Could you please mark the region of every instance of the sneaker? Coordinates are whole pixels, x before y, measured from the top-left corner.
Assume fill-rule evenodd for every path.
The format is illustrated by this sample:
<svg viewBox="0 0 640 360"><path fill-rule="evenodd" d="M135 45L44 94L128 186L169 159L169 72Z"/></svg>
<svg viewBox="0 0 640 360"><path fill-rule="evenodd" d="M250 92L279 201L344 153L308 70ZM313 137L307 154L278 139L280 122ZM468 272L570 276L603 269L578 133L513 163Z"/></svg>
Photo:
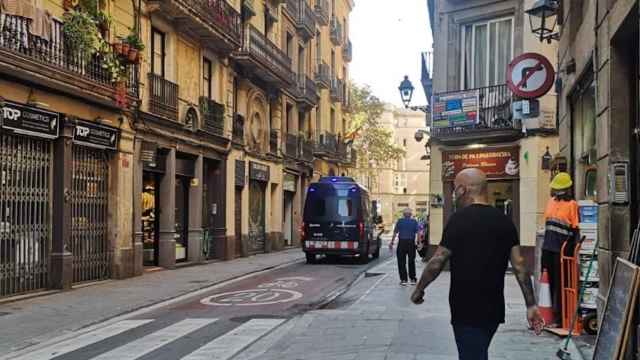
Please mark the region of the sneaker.
<svg viewBox="0 0 640 360"><path fill-rule="evenodd" d="M401 281L400 284L402 286L407 286L407 281Z"/></svg>
<svg viewBox="0 0 640 360"><path fill-rule="evenodd" d="M410 279L410 284L412 285L416 285L417 281L416 279L412 279L411 281Z"/></svg>

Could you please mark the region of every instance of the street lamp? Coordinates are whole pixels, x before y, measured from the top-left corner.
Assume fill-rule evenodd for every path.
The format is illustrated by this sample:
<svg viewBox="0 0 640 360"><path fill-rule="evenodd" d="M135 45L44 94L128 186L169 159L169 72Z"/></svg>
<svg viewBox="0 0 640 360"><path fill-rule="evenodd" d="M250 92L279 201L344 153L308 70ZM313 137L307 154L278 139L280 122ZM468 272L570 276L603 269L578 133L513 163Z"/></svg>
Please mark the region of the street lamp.
<svg viewBox="0 0 640 360"><path fill-rule="evenodd" d="M558 0L537 0L531 8L525 11L529 17L532 33L539 37L540 43L546 40L549 44L553 40L559 40L559 35L556 31L558 12L559 7Z"/></svg>
<svg viewBox="0 0 640 360"><path fill-rule="evenodd" d="M408 76L405 75L403 80L398 88L400 92L401 99L406 109L410 109L414 111L420 111L428 113L429 109L428 105L422 106L410 106L411 101L413 93L415 89L410 80Z"/></svg>

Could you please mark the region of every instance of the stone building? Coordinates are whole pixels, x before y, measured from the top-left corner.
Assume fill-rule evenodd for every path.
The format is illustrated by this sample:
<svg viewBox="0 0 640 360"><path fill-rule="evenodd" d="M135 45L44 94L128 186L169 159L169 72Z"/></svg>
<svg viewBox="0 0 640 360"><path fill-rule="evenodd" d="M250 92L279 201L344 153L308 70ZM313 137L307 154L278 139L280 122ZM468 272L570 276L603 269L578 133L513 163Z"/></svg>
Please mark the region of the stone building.
<svg viewBox="0 0 640 360"><path fill-rule="evenodd" d="M577 199L597 201L599 210L598 229L599 240L598 259L600 284L599 288L598 307L602 310L616 257L627 258L633 232L637 226L639 213L638 170L638 84L639 32L638 1L625 0L609 1L600 0L596 1L561 1L558 21L560 30L558 58L561 87L558 100L559 116L560 146L557 162L564 165L575 179L575 191ZM620 166L629 168L627 172L612 172Z"/></svg>
<svg viewBox="0 0 640 360"><path fill-rule="evenodd" d="M428 139L423 139L420 143L415 140L416 131L425 129L425 114L421 112L416 112L387 105L380 121L380 125L391 131L395 145L402 147L406 152L405 156L396 162L381 165L376 168L376 176L369 181L365 174L359 178L360 182L365 185L370 187L372 201L376 201L378 208L378 214L382 215L385 226L390 227L405 208L411 208L416 216L423 218L428 215L429 207L429 176L430 160L426 158L425 144Z"/></svg>
<svg viewBox="0 0 640 360"><path fill-rule="evenodd" d="M532 269L537 230L543 226L542 217L549 193L550 172L541 170L542 157L548 149L552 153L558 150L558 140L556 134L556 96L552 91L539 99L539 116L520 120L514 117L513 106L516 99L506 84L507 65L518 55L529 52L539 53L550 59L555 59L556 45L541 44L531 33L529 21L524 11L532 6L534 0L510 0L498 1L476 0L465 1L445 0L428 0L431 29L434 36L432 98L431 147L431 194L430 238L433 245L440 242L444 224L454 210L452 198L454 176L463 168L471 166L479 167L489 173L490 202L511 217L520 231L520 239ZM448 105L458 103L472 105L471 118L443 120L437 117Z"/></svg>

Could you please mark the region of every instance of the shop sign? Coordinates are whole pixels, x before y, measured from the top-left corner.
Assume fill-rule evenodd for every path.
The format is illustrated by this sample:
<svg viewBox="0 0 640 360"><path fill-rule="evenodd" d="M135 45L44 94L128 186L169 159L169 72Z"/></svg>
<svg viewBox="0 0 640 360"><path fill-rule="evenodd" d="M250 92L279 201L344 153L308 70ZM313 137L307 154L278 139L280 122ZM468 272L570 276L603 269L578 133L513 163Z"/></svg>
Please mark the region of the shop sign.
<svg viewBox="0 0 640 360"><path fill-rule="evenodd" d="M476 168L483 171L487 176L488 179L507 179L519 177L519 147L507 147L505 148L479 149L452 151L443 152L443 178L446 180L454 180L456 175L461 171L468 168Z"/></svg>
<svg viewBox="0 0 640 360"><path fill-rule="evenodd" d="M113 150L117 150L117 147L119 135L119 130L112 127L85 121L77 120L74 127L73 138L74 143L95 148Z"/></svg>
<svg viewBox="0 0 640 360"><path fill-rule="evenodd" d="M240 187L244 187L245 185L245 172L246 172L245 168L246 166L245 161L240 160L236 160L235 163L235 186Z"/></svg>
<svg viewBox="0 0 640 360"><path fill-rule="evenodd" d="M296 180L296 176L291 174L286 173L284 174L283 185L283 190L286 191L292 192L296 192L296 185L297 181Z"/></svg>
<svg viewBox="0 0 640 360"><path fill-rule="evenodd" d="M434 95L432 99L432 127L437 128L443 128L465 126L477 124L479 120L479 89L446 93Z"/></svg>
<svg viewBox="0 0 640 360"><path fill-rule="evenodd" d="M142 147L140 155L140 159L144 164L146 166L153 168L157 167L157 153L158 147L156 143L146 142L146 141L142 143Z"/></svg>
<svg viewBox="0 0 640 360"><path fill-rule="evenodd" d="M268 182L270 178L270 173L269 166L262 164L254 162L250 162L250 171L249 176L251 180L261 181Z"/></svg>
<svg viewBox="0 0 640 360"><path fill-rule="evenodd" d="M33 107L5 101L0 116L2 128L13 131L14 133L33 136L42 138L53 139L57 138L59 134L59 114L52 112L46 111Z"/></svg>

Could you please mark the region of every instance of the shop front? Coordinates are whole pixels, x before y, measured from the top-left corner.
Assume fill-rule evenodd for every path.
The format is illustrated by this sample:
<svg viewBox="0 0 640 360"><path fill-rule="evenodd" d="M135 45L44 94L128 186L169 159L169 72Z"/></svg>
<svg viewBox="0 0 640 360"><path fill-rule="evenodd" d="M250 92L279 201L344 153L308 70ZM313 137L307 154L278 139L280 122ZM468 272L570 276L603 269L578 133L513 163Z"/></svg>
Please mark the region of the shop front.
<svg viewBox="0 0 640 360"><path fill-rule="evenodd" d="M294 205L297 189L297 176L289 173L285 173L283 179L283 224L284 246L293 246L293 238L295 233L294 228Z"/></svg>
<svg viewBox="0 0 640 360"><path fill-rule="evenodd" d="M269 166L255 162L249 162L249 227L248 250L249 254L262 253L266 251L266 195L267 185L270 178L270 170Z"/></svg>

